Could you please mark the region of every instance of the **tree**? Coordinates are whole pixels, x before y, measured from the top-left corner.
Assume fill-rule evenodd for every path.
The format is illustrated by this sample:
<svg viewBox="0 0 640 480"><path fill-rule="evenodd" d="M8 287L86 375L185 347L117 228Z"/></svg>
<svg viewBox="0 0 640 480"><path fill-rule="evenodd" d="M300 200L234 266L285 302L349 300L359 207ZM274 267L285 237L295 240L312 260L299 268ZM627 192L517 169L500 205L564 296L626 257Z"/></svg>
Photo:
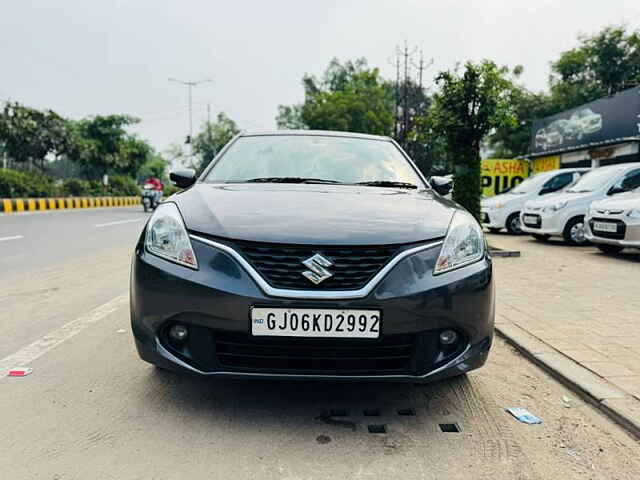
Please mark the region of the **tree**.
<svg viewBox="0 0 640 480"><path fill-rule="evenodd" d="M439 89L434 95L430 115L434 131L444 139L454 164L454 199L470 211L478 219L480 215L480 145L486 135L494 129L514 124L515 116L511 100L513 90L512 83L507 77L508 69L499 67L491 61L485 60L479 63L467 62L461 75L456 71L443 71L436 78L436 83Z"/></svg>
<svg viewBox="0 0 640 480"><path fill-rule="evenodd" d="M568 109L640 84L640 31L627 32L624 26L608 27L595 35L579 37L580 45L562 53L557 61L552 63L552 73L550 81L552 100L557 111Z"/></svg>
<svg viewBox="0 0 640 480"><path fill-rule="evenodd" d="M293 105L289 106L285 105L278 105L278 114L276 117L276 121L278 129L290 129L288 130L306 129L307 127L302 118L302 105Z"/></svg>
<svg viewBox="0 0 640 480"><path fill-rule="evenodd" d="M42 169L45 167L47 156L60 156L70 149L70 126L69 122L51 110L41 111L24 106L16 102L12 103L7 102L0 117L0 142L6 155L17 163L34 165Z"/></svg>
<svg viewBox="0 0 640 480"><path fill-rule="evenodd" d="M89 178L99 178L108 173L124 173L135 176L137 170L146 160L150 152L150 147L143 141L132 136L126 131L125 127L138 123L138 119L125 115L109 115L92 117L75 122L72 146L69 154L72 160L80 164Z"/></svg>
<svg viewBox="0 0 640 480"><path fill-rule="evenodd" d="M385 135L391 135L393 131L393 93L388 84L382 80L378 68L369 69L366 60L362 58L355 61L348 61L343 64L333 58L321 79L311 75L304 75L303 80L305 99L303 104L291 106L280 106L277 123L287 128L291 125L297 128L306 127L312 129L345 131Z"/></svg>
<svg viewBox="0 0 640 480"><path fill-rule="evenodd" d="M205 122L201 130L193 140L193 153L199 157L199 161L192 166L199 172L202 172L220 150L240 131L237 124L223 112L219 112L215 122Z"/></svg>
<svg viewBox="0 0 640 480"><path fill-rule="evenodd" d="M162 155L156 153L152 153L145 163L141 166L138 172L138 178L143 179L151 177L155 177L162 180L166 180L166 174L168 162Z"/></svg>

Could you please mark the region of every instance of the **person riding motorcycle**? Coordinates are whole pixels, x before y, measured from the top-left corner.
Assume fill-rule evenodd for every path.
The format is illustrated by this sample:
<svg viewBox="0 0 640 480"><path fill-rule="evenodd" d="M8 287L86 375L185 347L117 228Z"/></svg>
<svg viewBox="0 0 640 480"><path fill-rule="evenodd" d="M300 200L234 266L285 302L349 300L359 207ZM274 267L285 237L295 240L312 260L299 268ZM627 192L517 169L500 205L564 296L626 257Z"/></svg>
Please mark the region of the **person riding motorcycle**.
<svg viewBox="0 0 640 480"><path fill-rule="evenodd" d="M153 209L159 204L162 198L163 192L163 185L161 181L156 177L150 177L145 180L143 184L143 188L145 192L153 192L153 196L151 204L152 205L148 205ZM147 206L145 203L145 211L147 210Z"/></svg>

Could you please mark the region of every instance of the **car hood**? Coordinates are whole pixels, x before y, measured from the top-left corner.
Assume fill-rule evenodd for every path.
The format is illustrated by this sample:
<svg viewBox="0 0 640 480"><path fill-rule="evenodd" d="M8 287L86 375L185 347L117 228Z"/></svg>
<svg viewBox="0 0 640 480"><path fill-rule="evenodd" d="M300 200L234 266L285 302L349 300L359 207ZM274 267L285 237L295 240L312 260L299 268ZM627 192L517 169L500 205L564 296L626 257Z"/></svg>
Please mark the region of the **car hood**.
<svg viewBox="0 0 640 480"><path fill-rule="evenodd" d="M592 202L592 207L605 210L624 210L634 208L640 208L640 193L632 192L625 192L627 193L622 193L600 200Z"/></svg>
<svg viewBox="0 0 640 480"><path fill-rule="evenodd" d="M561 202L567 201L568 203L577 202L587 199L594 196L594 192L576 193L572 193L560 192L556 193L547 195L546 194L544 199L535 200L531 200L526 203L526 207L544 207L552 205Z"/></svg>
<svg viewBox="0 0 640 480"><path fill-rule="evenodd" d="M169 198L178 205L188 231L239 240L280 243L326 245L356 245L410 243L444 237L457 205L429 191L357 186L266 184L198 184Z"/></svg>

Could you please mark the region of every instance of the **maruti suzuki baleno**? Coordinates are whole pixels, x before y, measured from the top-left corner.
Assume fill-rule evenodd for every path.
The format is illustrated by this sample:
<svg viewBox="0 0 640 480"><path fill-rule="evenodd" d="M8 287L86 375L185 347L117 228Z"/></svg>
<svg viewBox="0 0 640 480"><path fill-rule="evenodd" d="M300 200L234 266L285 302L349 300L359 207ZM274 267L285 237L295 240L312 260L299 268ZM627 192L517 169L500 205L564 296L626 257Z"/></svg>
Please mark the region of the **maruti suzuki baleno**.
<svg viewBox="0 0 640 480"><path fill-rule="evenodd" d="M480 225L465 209L439 195L442 185L427 182L404 151L391 138L349 133L309 131L281 131L239 135L229 142L197 179L193 170L172 171L171 178L183 190L162 202L146 224L134 252L131 280L131 321L139 356L161 368L209 376L264 378L425 382L466 373L485 364L492 342L494 315L492 265Z"/></svg>

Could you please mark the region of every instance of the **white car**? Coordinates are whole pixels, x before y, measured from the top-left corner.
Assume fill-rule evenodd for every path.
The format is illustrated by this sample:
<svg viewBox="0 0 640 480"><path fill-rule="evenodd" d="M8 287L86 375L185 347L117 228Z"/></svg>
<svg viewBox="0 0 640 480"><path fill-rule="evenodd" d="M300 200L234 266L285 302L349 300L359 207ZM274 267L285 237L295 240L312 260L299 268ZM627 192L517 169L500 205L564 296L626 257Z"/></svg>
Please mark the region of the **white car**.
<svg viewBox="0 0 640 480"><path fill-rule="evenodd" d="M511 234L521 234L520 212L526 201L544 195L559 191L575 182L580 176L589 170L588 168L577 168L575 169L566 169L543 172L527 179L508 192L481 200L482 224L494 233L504 228Z"/></svg>
<svg viewBox="0 0 640 480"><path fill-rule="evenodd" d="M636 187L633 191L602 200L596 201L592 203L585 219L585 237L605 253L616 254L628 247L640 249L640 175L628 179L627 187Z"/></svg>
<svg viewBox="0 0 640 480"><path fill-rule="evenodd" d="M583 245L588 243L584 228L584 219L591 203L630 190L628 186L632 184L640 174L640 162L613 165L598 168L589 172L580 178L574 185L560 193L554 194L544 199L527 201L521 213L522 231L530 234L538 240L546 240L553 236L563 237L566 242L573 245Z"/></svg>

